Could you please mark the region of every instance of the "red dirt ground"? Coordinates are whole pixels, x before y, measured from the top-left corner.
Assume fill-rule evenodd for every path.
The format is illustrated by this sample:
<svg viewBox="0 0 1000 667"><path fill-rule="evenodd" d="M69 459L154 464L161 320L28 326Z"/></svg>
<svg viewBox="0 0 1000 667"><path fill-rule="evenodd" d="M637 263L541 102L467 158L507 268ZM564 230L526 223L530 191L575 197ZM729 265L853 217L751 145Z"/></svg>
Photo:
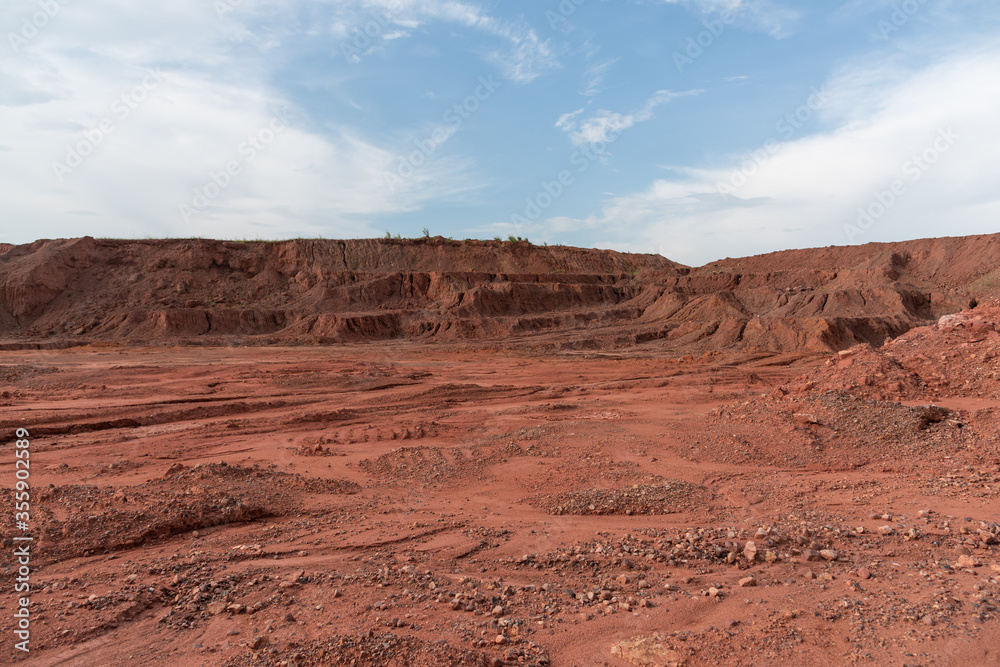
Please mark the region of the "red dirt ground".
<svg viewBox="0 0 1000 667"><path fill-rule="evenodd" d="M3 500L13 516L15 429L31 432L32 654L14 649L14 525L1 524L0 661L42 665L811 665L815 664L996 665L1000 654L1000 303L991 300L994 236L785 253L688 269L655 257L483 243L451 246L446 241L231 244L209 241L138 242L82 240L41 242L0 253L0 318L6 318L0 363ZM458 268L473 260L485 274Z"/></svg>

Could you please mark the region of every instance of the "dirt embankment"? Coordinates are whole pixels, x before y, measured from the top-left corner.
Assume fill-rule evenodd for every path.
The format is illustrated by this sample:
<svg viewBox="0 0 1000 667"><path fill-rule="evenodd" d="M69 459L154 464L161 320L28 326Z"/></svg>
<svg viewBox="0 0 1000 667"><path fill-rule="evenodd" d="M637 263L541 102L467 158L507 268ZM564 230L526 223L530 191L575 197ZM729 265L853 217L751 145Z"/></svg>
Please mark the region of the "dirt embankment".
<svg viewBox="0 0 1000 667"><path fill-rule="evenodd" d="M6 349L38 345L58 347L95 341L233 344L314 344L401 339L516 345L541 349L629 347L642 344L684 352L737 349L756 352L826 352L864 343L875 345L969 305L972 299L997 294L1000 277L993 261L1000 235L794 251L718 262L692 269L655 255L489 241L451 241L446 239L250 242L198 240L46 240L0 250L0 336Z"/></svg>
<svg viewBox="0 0 1000 667"><path fill-rule="evenodd" d="M596 667L753 665L995 665L1000 614L1000 303L990 300L884 343L806 359L785 355L656 356L643 349L604 354L486 351L420 344L233 349L173 347L6 352L0 370L0 432L30 431L31 495L31 657L16 658L14 620L0 621L0 654L30 665L322 666ZM0 572L13 581L20 566L14 546L26 530L12 521L0 527ZM0 473L14 480L16 456L12 437ZM0 491L8 508L16 501L13 487Z"/></svg>

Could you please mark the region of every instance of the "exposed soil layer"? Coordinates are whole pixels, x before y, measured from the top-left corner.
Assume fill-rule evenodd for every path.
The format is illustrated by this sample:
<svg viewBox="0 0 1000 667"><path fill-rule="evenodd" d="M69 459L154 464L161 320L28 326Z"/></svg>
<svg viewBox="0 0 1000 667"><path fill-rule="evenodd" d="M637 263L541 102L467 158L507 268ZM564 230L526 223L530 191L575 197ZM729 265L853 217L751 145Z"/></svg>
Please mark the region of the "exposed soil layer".
<svg viewBox="0 0 1000 667"><path fill-rule="evenodd" d="M819 352L844 349L860 343L875 345L968 306L974 300L998 294L997 235L795 251L717 262L698 268L684 267L659 256L489 241L453 241L441 238L394 240L239 242L200 240L46 240L0 250L0 349L59 349L91 342L142 344L288 345L407 340L429 343L463 342L479 346L540 349L623 349L638 345L664 353L735 349L768 352Z"/></svg>
<svg viewBox="0 0 1000 667"><path fill-rule="evenodd" d="M885 664L934 666L993 664L1000 634L1000 304L989 301L887 342L821 355L717 353L668 358L642 346L616 352L481 350L403 342L256 348L89 346L1 353L0 474L13 481L15 428L31 432L31 656L14 649L12 593L1 599L0 660L36 665L224 665L232 667L306 665L552 665L556 666ZM2 581L16 577L14 538L24 534L8 521L0 525Z"/></svg>
<svg viewBox="0 0 1000 667"><path fill-rule="evenodd" d="M61 240L0 247L0 453L1 497L12 517L1 524L0 661L35 665L320 666L570 666L875 664L935 666L996 664L1000 645L1000 314L997 235L787 252L686 268L659 256L448 239L266 242ZM30 655L15 648L17 551L31 536ZM30 471L30 499L15 495L17 469ZM16 502L29 502L27 529L13 522ZM29 450L15 446L17 428L29 432Z"/></svg>

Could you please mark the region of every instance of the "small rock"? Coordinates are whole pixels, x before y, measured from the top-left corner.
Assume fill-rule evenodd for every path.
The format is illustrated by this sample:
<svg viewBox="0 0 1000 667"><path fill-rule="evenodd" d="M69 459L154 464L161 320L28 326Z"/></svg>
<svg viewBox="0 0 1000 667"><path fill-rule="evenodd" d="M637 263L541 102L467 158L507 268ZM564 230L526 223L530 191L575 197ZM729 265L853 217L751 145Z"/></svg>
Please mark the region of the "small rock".
<svg viewBox="0 0 1000 667"><path fill-rule="evenodd" d="M825 549L820 551L820 555L825 559L829 561L834 561L839 557L839 553L835 550L829 549Z"/></svg>
<svg viewBox="0 0 1000 667"><path fill-rule="evenodd" d="M740 587L753 587L757 585L756 579L752 576L746 576L748 577L741 578L738 583Z"/></svg>
<svg viewBox="0 0 1000 667"><path fill-rule="evenodd" d="M182 471L186 469L186 466L180 463L175 463L169 466L164 475L164 477L169 477L173 476Z"/></svg>
<svg viewBox="0 0 1000 667"><path fill-rule="evenodd" d="M508 640L504 635L500 634L495 637L494 642L494 643L498 645L502 645L507 644Z"/></svg>
<svg viewBox="0 0 1000 667"><path fill-rule="evenodd" d="M956 567L963 568L970 568L979 567L982 563L968 555L961 555L958 559Z"/></svg>
<svg viewBox="0 0 1000 667"><path fill-rule="evenodd" d="M748 541L745 546L743 551L744 555L748 561L752 562L755 560L757 552L757 548L754 541Z"/></svg>
<svg viewBox="0 0 1000 667"><path fill-rule="evenodd" d="M505 612L503 606L497 605L492 610L492 616L498 618L503 616Z"/></svg>

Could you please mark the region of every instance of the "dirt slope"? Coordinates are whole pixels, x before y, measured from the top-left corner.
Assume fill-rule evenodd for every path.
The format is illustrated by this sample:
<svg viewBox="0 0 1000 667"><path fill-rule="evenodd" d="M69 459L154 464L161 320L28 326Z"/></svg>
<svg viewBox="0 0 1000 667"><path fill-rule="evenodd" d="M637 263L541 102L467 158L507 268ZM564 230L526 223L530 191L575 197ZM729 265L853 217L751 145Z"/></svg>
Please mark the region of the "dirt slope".
<svg viewBox="0 0 1000 667"><path fill-rule="evenodd" d="M232 344L320 344L401 339L558 349L618 348L645 345L668 351L826 352L864 343L873 345L966 307L973 298L997 294L1000 277L995 263L1000 236L984 236L794 251L718 262L692 270L659 256L573 248L447 239L254 242L195 240L134 241L93 239L45 240L0 252L0 349L40 346L62 347L93 341Z"/></svg>
<svg viewBox="0 0 1000 667"><path fill-rule="evenodd" d="M606 354L468 350L417 343L245 348L92 346L64 350L4 352L0 366L0 432L29 431L31 467L31 655L18 655L13 616L0 621L0 660L5 664L212 667L438 667L667 667L849 665L996 665L1000 619L1000 304L988 301L884 344L788 363L789 354L735 364L715 358L658 357L642 349ZM12 544L28 530L10 521L0 527L0 581L13 581L20 566ZM0 475L15 479L14 438L7 438ZM0 497L11 508L16 492L8 484Z"/></svg>

